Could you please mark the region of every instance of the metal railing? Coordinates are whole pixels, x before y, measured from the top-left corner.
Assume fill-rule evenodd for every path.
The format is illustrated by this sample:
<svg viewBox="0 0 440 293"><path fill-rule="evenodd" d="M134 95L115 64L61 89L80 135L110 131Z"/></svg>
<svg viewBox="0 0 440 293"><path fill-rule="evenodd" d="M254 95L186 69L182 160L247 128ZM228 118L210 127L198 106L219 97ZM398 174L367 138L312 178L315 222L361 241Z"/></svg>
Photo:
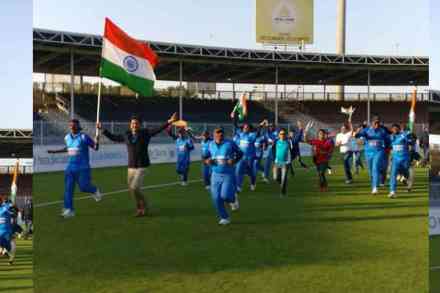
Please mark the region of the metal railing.
<svg viewBox="0 0 440 293"><path fill-rule="evenodd" d="M184 95L186 96L201 99L232 100L237 99L244 93L248 94L249 100L263 101L274 100L277 96L279 100L292 101L337 101L340 95L336 92L316 91L313 92L300 90L290 91L283 91L281 88L277 93L273 91L239 91L217 90L201 90ZM370 98L371 101L393 102L402 101L410 101L412 97L412 93L406 92L401 93L391 92L372 92L369 97L368 92L344 92L344 101L366 101ZM34 96L37 97L36 102L42 93L55 94L70 95L70 83L34 83ZM111 87L102 87L102 94L110 96L135 97L134 93L123 87L117 86ZM93 84L75 84L74 89L75 95L97 95L97 85ZM431 101L431 96L429 92L418 92L416 100L424 102ZM156 97L179 97L179 90L174 90L162 96L159 89L156 93ZM188 92L185 88L183 92Z"/></svg>

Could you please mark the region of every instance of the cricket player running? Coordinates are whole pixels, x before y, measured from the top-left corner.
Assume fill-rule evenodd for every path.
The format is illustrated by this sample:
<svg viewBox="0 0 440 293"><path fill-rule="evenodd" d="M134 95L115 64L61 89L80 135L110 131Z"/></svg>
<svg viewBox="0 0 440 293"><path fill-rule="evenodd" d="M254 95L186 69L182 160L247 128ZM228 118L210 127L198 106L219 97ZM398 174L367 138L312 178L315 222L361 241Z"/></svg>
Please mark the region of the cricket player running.
<svg viewBox="0 0 440 293"><path fill-rule="evenodd" d="M101 200L102 196L99 190L91 182L91 172L89 156L89 148L90 148L96 151L99 149L99 136L94 140L86 134L81 132L82 129L78 120L73 119L69 121L70 133L65 136L65 148L58 150L48 150L48 154L64 153L68 153L68 162L65 171L64 207L62 211L61 216L65 218L69 218L75 216L73 200L75 185L78 184L81 192L90 193L96 202Z"/></svg>
<svg viewBox="0 0 440 293"><path fill-rule="evenodd" d="M390 139L392 150L391 166L390 179L390 189L389 198L396 198L397 180L397 176L400 174L404 176L405 178L409 178L410 158L410 147L412 143L412 134L406 131L402 131L399 124L392 124L392 136L391 134Z"/></svg>
<svg viewBox="0 0 440 293"><path fill-rule="evenodd" d="M243 154L239 147L233 141L225 139L223 129L217 128L214 132L214 140L210 142L204 159L206 164L212 166L211 185L211 195L213 204L216 209L220 219L219 224L222 225L228 225L231 221L225 207L226 202L233 205L234 209L238 209L238 198L236 198L235 168L235 164L241 160Z"/></svg>
<svg viewBox="0 0 440 293"><path fill-rule="evenodd" d="M4 194L0 194L0 250L5 250L7 255L9 256L9 264L13 264L15 258L16 246L15 241L13 238L13 233L12 220L17 217L18 210L13 203L7 200L7 196Z"/></svg>
<svg viewBox="0 0 440 293"><path fill-rule="evenodd" d="M355 134L355 138L363 138L365 143L364 150L369 172L369 175L371 180L372 194L377 196L378 192L378 188L380 183L385 153L385 146L389 144L389 136L387 132L381 125L380 120L378 116L374 117L372 122L372 126L358 129Z"/></svg>
<svg viewBox="0 0 440 293"><path fill-rule="evenodd" d="M250 124L246 123L243 124L242 128L239 127L236 117L233 118L235 129L234 141L239 145L240 149L243 153L243 157L241 159L237 164L236 169L236 173L237 193L241 192L243 182L245 174L249 175L251 183L250 188L253 192L256 188L256 177L257 173L255 161L256 159L256 153L255 144L256 140L260 133L260 129L254 130ZM260 125L260 127L266 123L268 121L263 121Z"/></svg>
<svg viewBox="0 0 440 293"><path fill-rule="evenodd" d="M255 144L256 154L256 158L254 162L255 166L256 167L254 167L258 175L258 171L264 172L264 169L261 163L263 156L265 149L266 151L267 145L267 140L265 135L260 134L256 139Z"/></svg>
<svg viewBox="0 0 440 293"><path fill-rule="evenodd" d="M190 164L190 154L194 149L194 145L191 138L187 133L187 131L183 128L179 128L177 131L177 135L172 132L172 127L168 127L167 131L169 135L175 140L176 146L177 155L176 172L180 176L181 180L181 186L188 186L188 176Z"/></svg>
<svg viewBox="0 0 440 293"><path fill-rule="evenodd" d="M151 138L167 128L170 125L177 120L177 114L175 113L160 127L155 129L141 128L141 119L137 116L132 116L129 122L129 129L123 134L113 134L107 130L103 129L103 135L115 142L125 143L127 147L128 157L128 166L127 179L129 192L135 200L137 211L135 217L142 217L149 213L149 204L141 190L143 184L146 168L150 166L150 160L148 152L148 148ZM97 123L97 128L102 129L101 123Z"/></svg>

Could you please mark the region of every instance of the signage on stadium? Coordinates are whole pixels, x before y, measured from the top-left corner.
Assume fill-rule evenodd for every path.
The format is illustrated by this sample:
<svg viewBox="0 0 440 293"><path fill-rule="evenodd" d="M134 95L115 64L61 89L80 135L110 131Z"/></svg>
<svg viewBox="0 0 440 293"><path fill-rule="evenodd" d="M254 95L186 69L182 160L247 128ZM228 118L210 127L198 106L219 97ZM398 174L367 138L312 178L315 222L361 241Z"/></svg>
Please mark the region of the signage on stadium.
<svg viewBox="0 0 440 293"><path fill-rule="evenodd" d="M307 44L313 43L314 18L313 14L314 0L256 0L256 40L260 43L283 44L298 44L303 42Z"/></svg>

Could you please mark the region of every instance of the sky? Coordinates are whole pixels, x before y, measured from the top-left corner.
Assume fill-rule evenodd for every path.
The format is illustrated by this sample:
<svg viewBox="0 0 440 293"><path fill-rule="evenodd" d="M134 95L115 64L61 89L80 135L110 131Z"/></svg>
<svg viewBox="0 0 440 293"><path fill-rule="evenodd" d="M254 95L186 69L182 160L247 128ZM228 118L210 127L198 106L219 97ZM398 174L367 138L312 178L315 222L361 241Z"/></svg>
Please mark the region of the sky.
<svg viewBox="0 0 440 293"><path fill-rule="evenodd" d="M0 128L32 128L32 22L32 0L0 0L0 33L1 37L0 46L0 79L0 97L1 101L0 112Z"/></svg>
<svg viewBox="0 0 440 293"><path fill-rule="evenodd" d="M164 0L160 1L118 0L87 0L65 1L61 7L58 0L35 0L33 27L84 33L103 34L104 17L109 17L132 36L144 40L241 48L264 48L261 44L256 43L255 30L255 0L226 0L218 1L196 0ZM355 0L347 0L347 54L400 55L410 55L427 56L429 52L429 0L419 0L416 7L413 0L371 0L367 1ZM314 0L314 44L306 46L306 51L315 52L336 53L336 0ZM389 87L385 89L377 87L373 91L384 91L404 92L411 89L399 87ZM216 87L225 90L232 90L232 85L221 84ZM345 91L367 91L366 87L360 89L347 87ZM155 86L162 87L171 84L159 81ZM238 90L250 90L244 85L235 87ZM305 87L311 91L323 89L317 87ZM35 76L35 80L42 80L42 76ZM296 90L296 86L292 86L288 91ZM270 85L266 90L275 90Z"/></svg>
<svg viewBox="0 0 440 293"><path fill-rule="evenodd" d="M436 0L431 0L430 18L431 22L430 21L431 27L431 36L430 55L430 89L440 90L440 35L436 32L440 27L440 1Z"/></svg>
<svg viewBox="0 0 440 293"><path fill-rule="evenodd" d="M244 48L262 48L255 40L255 0L226 0L218 1L196 0L163 0L159 1L119 0L87 0L65 1L60 6L58 0L36 0L34 8L34 27L97 34L103 34L104 17L109 17L126 31L139 39L207 45ZM367 1L355 0L347 0L347 54L380 54L427 55L429 50L426 45L429 39L429 0L418 0L416 7L413 0L371 0ZM315 44L309 46L308 51L334 53L336 46L335 40L336 30L336 0L315 0L314 24L315 28Z"/></svg>

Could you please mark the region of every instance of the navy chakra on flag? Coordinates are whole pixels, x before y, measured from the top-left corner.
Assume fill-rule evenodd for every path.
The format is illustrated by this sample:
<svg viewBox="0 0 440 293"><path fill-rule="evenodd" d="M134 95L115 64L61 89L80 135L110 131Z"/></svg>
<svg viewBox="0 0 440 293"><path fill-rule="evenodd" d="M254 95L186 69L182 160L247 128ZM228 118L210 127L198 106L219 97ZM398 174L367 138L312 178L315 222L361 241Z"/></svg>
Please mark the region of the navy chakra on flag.
<svg viewBox="0 0 440 293"><path fill-rule="evenodd" d="M130 55L129 55L123 59L123 65L125 69L129 72L135 72L139 68L139 64L136 58Z"/></svg>

